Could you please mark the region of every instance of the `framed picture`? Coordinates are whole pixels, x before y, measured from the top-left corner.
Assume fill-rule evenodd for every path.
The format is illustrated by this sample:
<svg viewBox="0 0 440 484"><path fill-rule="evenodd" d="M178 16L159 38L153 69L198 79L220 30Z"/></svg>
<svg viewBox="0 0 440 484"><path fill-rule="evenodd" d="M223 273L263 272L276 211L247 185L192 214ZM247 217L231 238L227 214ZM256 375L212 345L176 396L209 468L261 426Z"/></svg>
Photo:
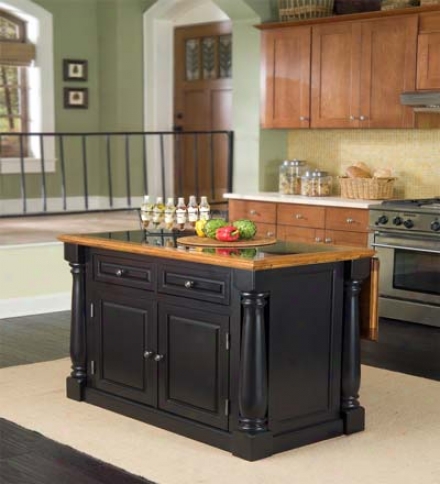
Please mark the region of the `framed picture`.
<svg viewBox="0 0 440 484"><path fill-rule="evenodd" d="M88 76L88 64L86 60L81 60L63 59L63 73L64 81L86 81Z"/></svg>
<svg viewBox="0 0 440 484"><path fill-rule="evenodd" d="M88 109L88 88L73 88L65 87L64 90L64 108L77 108Z"/></svg>

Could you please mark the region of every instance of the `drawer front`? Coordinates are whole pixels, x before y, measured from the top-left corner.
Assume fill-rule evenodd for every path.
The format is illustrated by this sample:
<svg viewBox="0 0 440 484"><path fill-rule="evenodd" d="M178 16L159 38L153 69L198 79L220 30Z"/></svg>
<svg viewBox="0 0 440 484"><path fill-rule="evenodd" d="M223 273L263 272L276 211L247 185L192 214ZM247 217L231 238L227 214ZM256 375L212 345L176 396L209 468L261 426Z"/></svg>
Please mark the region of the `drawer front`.
<svg viewBox="0 0 440 484"><path fill-rule="evenodd" d="M95 281L136 288L149 290L153 291L155 284L155 267L153 263L145 262L141 260L128 259L121 257L108 256L95 254L93 257L93 278Z"/></svg>
<svg viewBox="0 0 440 484"><path fill-rule="evenodd" d="M277 237L278 239L290 242L302 242L311 243L315 242L318 243L324 241L324 230L320 229L297 227L289 226L278 226Z"/></svg>
<svg viewBox="0 0 440 484"><path fill-rule="evenodd" d="M263 223L276 224L276 203L265 202L234 200L229 200L229 219L233 221L240 219L248 219L258 223Z"/></svg>
<svg viewBox="0 0 440 484"><path fill-rule="evenodd" d="M359 232L339 231L334 231L326 230L324 242L329 244L362 247L368 247L368 234Z"/></svg>
<svg viewBox="0 0 440 484"><path fill-rule="evenodd" d="M290 225L300 227L324 228L325 224L325 208L321 207L304 205L288 204L279 204L277 210L277 216L278 224L283 225Z"/></svg>
<svg viewBox="0 0 440 484"><path fill-rule="evenodd" d="M162 293L196 299L225 305L229 304L230 284L230 277L229 270L223 270L217 267L201 267L182 266L164 264L159 266L159 280L158 291Z"/></svg>
<svg viewBox="0 0 440 484"><path fill-rule="evenodd" d="M331 208L328 208L326 214L326 229L337 230L360 232L368 232L368 209Z"/></svg>
<svg viewBox="0 0 440 484"><path fill-rule="evenodd" d="M263 223L256 222L257 230L257 234L264 237L275 237L276 235L276 226L275 224Z"/></svg>

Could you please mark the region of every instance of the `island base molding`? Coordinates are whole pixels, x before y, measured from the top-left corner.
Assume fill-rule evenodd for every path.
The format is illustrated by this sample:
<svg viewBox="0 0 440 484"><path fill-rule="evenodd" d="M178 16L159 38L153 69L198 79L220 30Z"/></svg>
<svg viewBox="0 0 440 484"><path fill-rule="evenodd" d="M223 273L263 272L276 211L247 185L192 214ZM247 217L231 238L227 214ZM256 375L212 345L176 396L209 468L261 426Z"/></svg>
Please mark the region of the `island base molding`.
<svg viewBox="0 0 440 484"><path fill-rule="evenodd" d="M346 432L347 423L343 416L339 419L315 425L302 429L275 434L270 431L256 432L245 432L237 429L231 432L223 431L173 415L112 395L90 388L84 387L81 400L85 402L143 422L207 444L231 453L235 456L248 461L256 461L272 455L343 435L356 432L354 425ZM359 411L362 407L350 414L349 418L355 419L360 417Z"/></svg>

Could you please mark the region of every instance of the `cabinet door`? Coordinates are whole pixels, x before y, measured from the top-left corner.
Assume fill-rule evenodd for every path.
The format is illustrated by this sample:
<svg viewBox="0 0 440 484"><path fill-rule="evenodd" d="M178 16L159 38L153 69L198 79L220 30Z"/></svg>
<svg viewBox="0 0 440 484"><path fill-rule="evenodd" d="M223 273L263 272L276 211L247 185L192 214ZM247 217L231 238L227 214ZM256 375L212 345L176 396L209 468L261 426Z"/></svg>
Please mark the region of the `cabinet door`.
<svg viewBox="0 0 440 484"><path fill-rule="evenodd" d="M366 233L350 231L334 230L326 230L325 235L324 242L329 244L338 245L348 246L365 247L368 245L368 234Z"/></svg>
<svg viewBox="0 0 440 484"><path fill-rule="evenodd" d="M229 317L203 310L203 304L198 304L199 309L186 308L163 303L159 305L159 354L164 358L158 363L159 377L159 408L212 426L224 429L228 429L228 415L229 357L227 337Z"/></svg>
<svg viewBox="0 0 440 484"><path fill-rule="evenodd" d="M94 317L90 319L93 337L92 353L89 357L94 359L95 373L92 377L92 385L101 390L129 399L155 406L157 378L157 365L152 357L157 348L155 303L144 299L128 297L108 290L104 292L98 292L94 298ZM150 356L145 352L151 352Z"/></svg>
<svg viewBox="0 0 440 484"><path fill-rule="evenodd" d="M440 89L440 12L431 12L419 15L419 32L418 41L417 64L417 90L430 89Z"/></svg>
<svg viewBox="0 0 440 484"><path fill-rule="evenodd" d="M361 27L359 22L348 22L339 24L314 26L312 33L312 44L311 111L311 127L346 128L359 126L358 114L359 96L360 58L361 53L360 44L360 31Z"/></svg>
<svg viewBox="0 0 440 484"><path fill-rule="evenodd" d="M359 116L361 127L374 128L409 128L414 126L414 114L413 109L403 106L400 101L400 94L405 91L414 91L416 84L416 56L418 15L409 15L402 18L392 18L362 22L362 51L360 105Z"/></svg>
<svg viewBox="0 0 440 484"><path fill-rule="evenodd" d="M277 231L277 237L279 240L295 242L302 242L309 243L314 242L319 243L324 242L324 230L312 228L308 228L292 226L284 225L279 225Z"/></svg>
<svg viewBox="0 0 440 484"><path fill-rule="evenodd" d="M286 28L270 31L263 31L262 36L262 64L261 73L262 97L261 122L263 128L288 128L309 127L310 111L310 70L311 30L310 26L292 29Z"/></svg>

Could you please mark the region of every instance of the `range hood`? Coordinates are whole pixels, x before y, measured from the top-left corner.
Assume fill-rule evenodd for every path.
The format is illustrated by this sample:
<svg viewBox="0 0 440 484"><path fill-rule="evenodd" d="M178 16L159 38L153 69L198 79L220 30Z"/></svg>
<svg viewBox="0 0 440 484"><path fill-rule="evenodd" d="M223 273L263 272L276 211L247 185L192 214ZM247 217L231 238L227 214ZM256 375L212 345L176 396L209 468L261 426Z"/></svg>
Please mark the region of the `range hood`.
<svg viewBox="0 0 440 484"><path fill-rule="evenodd" d="M415 112L423 112L440 113L440 90L438 91L423 91L405 92L400 95L401 104L413 107Z"/></svg>

